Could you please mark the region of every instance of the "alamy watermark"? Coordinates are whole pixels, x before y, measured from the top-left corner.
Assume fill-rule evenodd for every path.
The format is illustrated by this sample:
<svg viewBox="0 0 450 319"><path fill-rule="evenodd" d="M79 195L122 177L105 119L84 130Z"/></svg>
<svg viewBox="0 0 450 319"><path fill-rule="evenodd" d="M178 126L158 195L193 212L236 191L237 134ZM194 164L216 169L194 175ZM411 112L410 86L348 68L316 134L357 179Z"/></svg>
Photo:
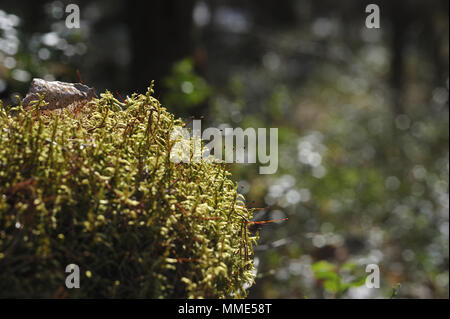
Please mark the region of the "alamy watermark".
<svg viewBox="0 0 450 319"><path fill-rule="evenodd" d="M209 127L202 132L201 127L201 120L193 120L192 136L188 129L183 127L177 127L171 132L170 137L171 146L170 153L170 160L175 163L198 163L202 161L217 163L259 163L264 165L259 167L259 174L275 174L278 168L278 128L269 128L269 137L267 137L268 130L265 128L248 128L244 130L241 128L224 128L223 130L213 127ZM201 141L209 141L205 146Z"/></svg>
<svg viewBox="0 0 450 319"><path fill-rule="evenodd" d="M366 273L371 273L366 277L365 286L370 289L375 288L380 288L380 270L378 265L376 264L368 264L365 269Z"/></svg>
<svg viewBox="0 0 450 319"><path fill-rule="evenodd" d="M66 277L65 284L68 289L79 288L80 288L80 269L78 265L74 264L70 264L66 266L65 272L70 274Z"/></svg>
<svg viewBox="0 0 450 319"><path fill-rule="evenodd" d="M378 5L376 4L370 4L366 6L365 13L370 13L366 18L366 22L365 20L366 27L370 29L375 28L377 29L380 28L380 9Z"/></svg>
<svg viewBox="0 0 450 319"><path fill-rule="evenodd" d="M78 5L76 4L68 4L65 9L65 13L69 13L66 18L65 23L66 27L70 29L75 28L80 28L80 10Z"/></svg>

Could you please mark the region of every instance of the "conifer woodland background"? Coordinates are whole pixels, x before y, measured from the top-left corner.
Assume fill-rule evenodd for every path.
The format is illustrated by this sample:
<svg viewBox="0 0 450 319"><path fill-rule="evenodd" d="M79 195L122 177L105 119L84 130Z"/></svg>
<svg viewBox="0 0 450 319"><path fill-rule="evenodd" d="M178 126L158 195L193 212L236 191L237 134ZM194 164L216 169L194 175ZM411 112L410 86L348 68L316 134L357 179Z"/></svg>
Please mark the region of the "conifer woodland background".
<svg viewBox="0 0 450 319"><path fill-rule="evenodd" d="M0 0L0 97L5 105L17 103L16 94L24 98L33 77L71 82L78 82L77 69L83 82L100 93L108 89L118 98L136 92L145 93L151 81L156 80L155 95L170 112L183 119L204 116L202 127L277 127L279 131L279 169L275 175L258 175L258 164L232 164L232 176L249 207L264 208L255 213L255 220L289 219L263 225L255 252L256 282L249 290L249 297L264 298L400 298L448 298L449 270L449 56L449 2L444 0L359 1L305 0L227 0L196 1L192 0L7 1ZM364 286L365 265L373 263L380 265L381 289L369 289ZM81 26L78 30L65 27L65 8L70 2L80 5ZM366 6L370 3L379 4L381 14L381 29L365 28Z"/></svg>

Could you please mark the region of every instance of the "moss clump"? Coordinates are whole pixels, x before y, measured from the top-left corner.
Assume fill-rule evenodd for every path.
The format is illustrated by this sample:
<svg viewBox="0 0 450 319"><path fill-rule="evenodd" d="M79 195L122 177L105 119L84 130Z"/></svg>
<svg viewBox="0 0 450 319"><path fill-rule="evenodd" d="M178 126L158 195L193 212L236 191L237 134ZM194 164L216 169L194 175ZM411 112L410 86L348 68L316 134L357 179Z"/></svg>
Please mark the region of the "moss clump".
<svg viewBox="0 0 450 319"><path fill-rule="evenodd" d="M0 104L0 297L88 297L163 298L221 298L245 296L244 285L253 282L251 257L256 237L247 233L243 217L250 220L252 212L245 208L224 165L206 162L183 164L175 164L169 160L171 145L169 134L175 127L183 126L183 122L172 115L152 96L153 91L150 87L146 95L134 95L121 104L108 91L79 109L44 113L36 110L46 105L43 98L33 104L32 110L26 111L20 106L8 109ZM80 268L80 289L68 289L65 285L66 276L65 269L68 264L77 264Z"/></svg>

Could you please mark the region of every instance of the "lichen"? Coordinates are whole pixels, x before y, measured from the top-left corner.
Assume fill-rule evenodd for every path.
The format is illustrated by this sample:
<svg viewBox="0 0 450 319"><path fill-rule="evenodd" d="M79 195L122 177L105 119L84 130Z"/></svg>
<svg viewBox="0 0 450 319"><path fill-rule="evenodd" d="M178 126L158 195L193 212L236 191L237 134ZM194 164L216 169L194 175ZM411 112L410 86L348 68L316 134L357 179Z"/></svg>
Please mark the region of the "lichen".
<svg viewBox="0 0 450 319"><path fill-rule="evenodd" d="M170 159L171 146L170 133L174 128L184 126L183 121L174 117L152 95L152 85L145 94L134 94L121 103L108 91L82 107L44 113L38 110L45 102L42 97L32 105L32 110L24 110L22 106L5 107L0 103L0 297L46 297L169 298L236 298L246 296L245 285L253 283L253 266L252 255L257 236L248 232L245 220L252 219L252 210L246 208L224 164L202 161L198 163L173 163ZM67 289L65 285L65 269L68 264L80 265L81 273L80 288Z"/></svg>

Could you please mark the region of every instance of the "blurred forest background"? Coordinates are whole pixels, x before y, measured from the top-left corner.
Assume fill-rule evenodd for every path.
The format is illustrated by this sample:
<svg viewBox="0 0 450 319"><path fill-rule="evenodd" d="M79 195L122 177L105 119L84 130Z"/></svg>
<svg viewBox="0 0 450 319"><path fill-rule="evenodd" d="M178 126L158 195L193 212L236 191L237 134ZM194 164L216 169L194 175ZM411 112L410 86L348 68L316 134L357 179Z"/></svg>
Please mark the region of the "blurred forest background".
<svg viewBox="0 0 450 319"><path fill-rule="evenodd" d="M275 175L258 175L258 165L232 165L233 177L251 207L261 207L254 220L266 220L288 217L289 221L267 224L260 228L260 242L256 252L256 284L250 288L249 298L387 298L396 295L402 298L448 298L449 272L449 4L447 0L362 1L302 0L236 0L72 1L0 1L0 98L6 103L16 103L15 95L25 97L31 78L78 82L77 69L85 84L96 88L97 94L109 88L117 97L145 91L151 80L156 80L157 95L170 111L183 118L204 116L203 127L279 127L279 169ZM364 286L365 264L376 263L381 267L381 289L369 289ZM366 6L369 2L379 4L381 14L381 29L365 28ZM78 3L81 14L81 29L67 29L65 8L68 3Z"/></svg>

